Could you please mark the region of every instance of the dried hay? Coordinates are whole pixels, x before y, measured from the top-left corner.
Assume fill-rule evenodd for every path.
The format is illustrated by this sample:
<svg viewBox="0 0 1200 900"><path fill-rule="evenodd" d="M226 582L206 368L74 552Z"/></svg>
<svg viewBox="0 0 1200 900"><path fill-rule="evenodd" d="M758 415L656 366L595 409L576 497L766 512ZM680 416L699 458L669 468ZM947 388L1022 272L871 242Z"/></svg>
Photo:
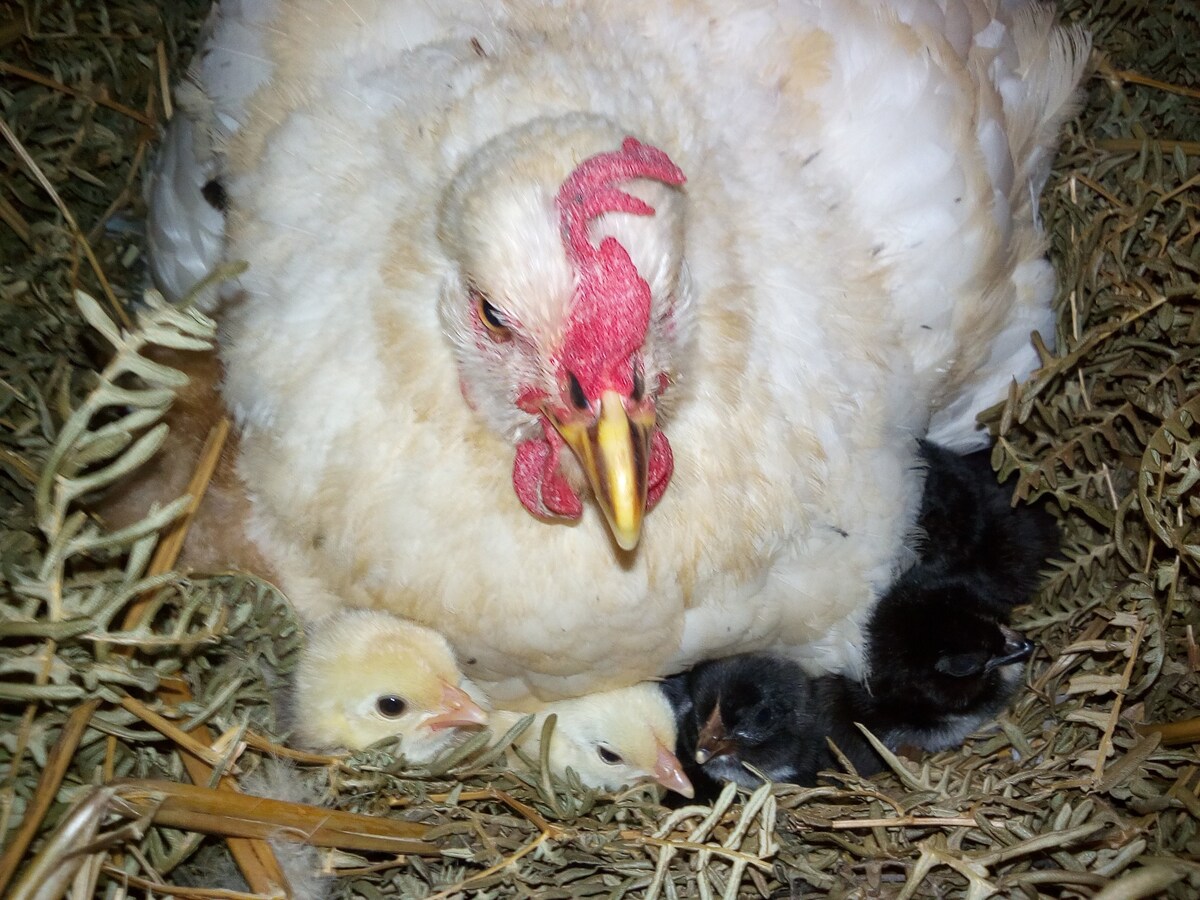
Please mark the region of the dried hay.
<svg viewBox="0 0 1200 900"><path fill-rule="evenodd" d="M992 413L1000 471L1018 471L1021 498L1052 497L1061 513L1067 548L1022 626L1040 642L1026 691L1000 723L962 748L915 763L894 758L891 773L869 781L847 774L836 787L761 789L749 797L729 791L713 806L666 811L647 788L608 798L554 780L544 771L506 772L477 740L423 771L407 771L387 746L339 759L286 750L271 713L271 691L293 663L301 633L286 603L270 585L248 576L178 577L159 537L187 513L185 500L118 534L105 534L75 503L150 454L162 437L158 423L179 378L143 355L149 344L196 346L211 341L211 323L141 297L138 185L174 74L207 4L112 0L89 4L0 3L0 105L4 106L0 197L4 354L0 368L0 556L4 589L0 638L0 891L15 897L114 895L234 897L321 888L342 896L736 897L866 896L1187 897L1200 890L1200 652L1194 636L1200 587L1200 318L1196 315L1200 269L1200 13L1193 4L1070 0L1068 14L1090 25L1100 51L1085 110L1071 126L1043 204L1060 276L1058 355L1044 354L1044 368ZM298 861L338 875L320 886L296 878ZM237 781L284 799L260 802L233 790ZM287 840L328 848L300 858L282 849ZM114 327L137 305L137 328ZM234 890L233 859L250 886Z"/></svg>

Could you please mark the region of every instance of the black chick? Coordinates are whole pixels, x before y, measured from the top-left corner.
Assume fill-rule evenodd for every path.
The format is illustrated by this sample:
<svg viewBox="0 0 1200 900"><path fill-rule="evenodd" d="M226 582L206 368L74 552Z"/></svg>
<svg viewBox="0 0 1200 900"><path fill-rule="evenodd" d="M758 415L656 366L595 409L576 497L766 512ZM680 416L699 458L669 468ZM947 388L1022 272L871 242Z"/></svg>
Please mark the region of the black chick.
<svg viewBox="0 0 1200 900"><path fill-rule="evenodd" d="M882 770L882 760L855 725L860 722L893 751L909 745L928 750L951 748L1001 711L1013 694L1033 644L993 615L972 581L954 576L925 577L914 569L901 578L878 604L867 625L867 678L864 683L839 675L808 676L795 661L766 654L748 654L705 663L663 684L677 712L677 752L701 798L711 797L725 780L752 788L761 782L746 763L772 781L812 785L821 771L840 768L826 738L831 740L862 776Z"/></svg>
<svg viewBox="0 0 1200 900"><path fill-rule="evenodd" d="M865 680L847 686L855 716L893 750L908 745L927 750L941 750L960 744L965 737L1001 712L1013 695L1035 644L1006 624L1007 615L999 617L975 577L932 572L920 564L904 574L878 602L866 627Z"/></svg>
<svg viewBox="0 0 1200 900"><path fill-rule="evenodd" d="M961 456L930 442L920 442L920 454L927 471L917 523L923 535L918 560L877 602L866 627L865 680L847 687L860 720L893 749L906 745L936 751L957 745L971 732L1000 713L1015 691L1024 661L1031 653L1034 644L1008 626L1012 608L1030 601L1047 558L1059 548L1056 522L1043 508L1010 505L1011 492L996 480L988 450Z"/></svg>
<svg viewBox="0 0 1200 900"><path fill-rule="evenodd" d="M1009 506L1009 491L996 481L987 451L963 456L924 441L919 450L927 472L917 524L922 534L917 562L879 599L866 626L865 679L861 682L840 676L810 677L790 659L756 653L705 663L663 684L678 720L677 752L702 797L728 779L751 788L759 782L746 763L772 780L814 785L818 773L837 765L826 738L831 739L862 775L879 771L883 762L853 723L865 724L890 750L910 746L933 751L952 747L1002 710L1013 694L1034 644L1007 625L1012 607L1029 601L1046 558L1058 549L1058 531L1052 517L1041 508Z"/></svg>
<svg viewBox="0 0 1200 900"><path fill-rule="evenodd" d="M1006 620L1012 607L1028 602L1039 583L1041 567L1059 548L1059 533L1053 517L1043 508L1029 505L1011 507L1011 490L998 482L990 464L990 449L962 456L930 442L920 443L920 454L927 471L917 523L921 536L918 567L924 567L923 576L945 575L967 578L976 584L975 598Z"/></svg>
<svg viewBox="0 0 1200 900"><path fill-rule="evenodd" d="M804 784L815 784L817 772L837 765L825 739L827 734L857 765L876 772L879 760L854 725L846 704L845 679L839 676L810 677L793 660L767 654L746 654L700 664L688 672L669 678L663 685L677 712L677 753L701 800L713 798L725 780L753 788L762 780L743 765L747 763L771 781Z"/></svg>

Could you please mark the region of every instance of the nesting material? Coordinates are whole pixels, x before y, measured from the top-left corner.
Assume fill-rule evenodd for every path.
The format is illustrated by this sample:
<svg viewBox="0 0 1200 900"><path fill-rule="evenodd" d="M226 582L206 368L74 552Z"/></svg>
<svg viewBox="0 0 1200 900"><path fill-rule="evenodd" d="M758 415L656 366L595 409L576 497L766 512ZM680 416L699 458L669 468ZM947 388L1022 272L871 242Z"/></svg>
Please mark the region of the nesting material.
<svg viewBox="0 0 1200 900"><path fill-rule="evenodd" d="M32 4L0 10L0 167L0 421L0 553L4 590L0 631L0 895L85 897L120 888L155 896L204 897L185 874L237 868L249 894L283 896L288 876L267 839L295 839L328 848L305 858L337 878L319 883L334 896L771 897L877 892L887 896L1194 896L1200 888L1200 728L1200 620L1200 248L1200 47L1195 13L1185 4L1147 4L1132 16L1123 0L1071 0L1062 6L1093 31L1098 54L1084 110L1070 125L1042 206L1060 276L1057 352L989 418L1000 439L993 460L1025 499L1052 499L1066 542L1036 604L1017 612L1014 624L1039 642L1022 692L1007 715L961 748L916 761L893 758L890 772L868 781L847 773L835 786L727 791L711 806L664 810L652 788L601 796L552 776L541 759L514 771L483 735L420 769L400 770L393 745L335 758L286 748L271 699L295 662L303 631L271 583L249 575L179 576L155 546L188 505L180 501L113 535L85 513L98 491L154 451L160 418L180 379L147 359L148 345L203 346L211 341L210 322L142 301L140 181L167 98L208 4L106 0L89 4ZM238 794L273 755L290 759L298 796L339 811L283 800L261 805Z"/></svg>

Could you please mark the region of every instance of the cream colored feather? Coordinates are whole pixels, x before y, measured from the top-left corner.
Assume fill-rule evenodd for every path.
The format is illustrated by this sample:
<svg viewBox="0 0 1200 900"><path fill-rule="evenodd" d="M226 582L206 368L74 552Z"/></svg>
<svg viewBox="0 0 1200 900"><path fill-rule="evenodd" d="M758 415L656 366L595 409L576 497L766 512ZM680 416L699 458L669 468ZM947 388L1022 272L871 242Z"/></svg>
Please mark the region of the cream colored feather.
<svg viewBox="0 0 1200 900"><path fill-rule="evenodd" d="M360 610L334 614L312 625L283 709L300 744L357 750L391 737L401 737L401 750L409 763L427 763L468 735L464 729L488 723L497 739L524 717L520 712L498 709L483 713L490 703L479 688L462 678L444 638L432 631L383 612ZM556 716L548 757L551 768L561 776L572 769L585 786L610 790L651 780L691 797L692 787L674 753L676 735L674 711L656 683L646 683L540 706L533 723L516 741L534 761L540 757L542 728L548 716Z"/></svg>
<svg viewBox="0 0 1200 900"><path fill-rule="evenodd" d="M694 790L674 752L676 741L676 724L673 708L657 684L645 682L633 686L545 704L535 715L533 722L517 739L517 744L535 764L540 757L542 729L549 715L555 717L548 754L549 765L560 777L572 770L584 786L613 791L635 784L654 782L687 797L693 796ZM506 710L493 710L488 723L498 737L521 720L523 714Z"/></svg>
<svg viewBox="0 0 1200 900"><path fill-rule="evenodd" d="M283 707L295 740L304 745L323 748L361 749L386 738L399 737L404 758L414 765L429 762L487 722L486 712L470 698L447 642L437 632L387 614L364 609L334 614L311 625L293 680L292 691Z"/></svg>
<svg viewBox="0 0 1200 900"><path fill-rule="evenodd" d="M993 0L898 0L656 4L623 0L388 2L373 0L241 1L223 8L197 70L219 122L237 123L217 153L231 208L223 258L249 261L223 320L224 395L245 429L239 469L253 496L249 532L301 611L311 619L352 606L389 610L447 634L467 674L501 702L518 704L626 686L706 658L770 646L797 655L815 671L857 669L862 615L911 554L904 544L920 493L915 438L966 448L982 443L973 417L1037 364L1028 332L1049 334L1052 281L1035 202L1088 47L1083 34L1057 28L1039 4ZM655 207L655 216L605 215L591 229L624 245L653 296L643 358L668 383L657 418L674 451L674 475L633 553L617 552L592 501L573 524L540 522L516 498L512 477L514 444L539 433L536 418L513 405L521 382L546 377L574 285L552 203L561 181L587 156L617 148L627 134L663 150L688 177L681 190L645 180L628 187ZM515 362L476 340L472 286L484 286L542 353ZM566 462L564 476L578 489L579 472Z"/></svg>

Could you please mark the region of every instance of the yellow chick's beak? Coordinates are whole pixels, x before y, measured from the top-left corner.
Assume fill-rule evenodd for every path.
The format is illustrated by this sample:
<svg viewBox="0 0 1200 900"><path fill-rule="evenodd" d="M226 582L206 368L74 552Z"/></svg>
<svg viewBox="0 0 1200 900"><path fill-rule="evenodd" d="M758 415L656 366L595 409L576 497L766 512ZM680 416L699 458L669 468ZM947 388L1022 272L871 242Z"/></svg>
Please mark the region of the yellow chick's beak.
<svg viewBox="0 0 1200 900"><path fill-rule="evenodd" d="M654 409L628 416L620 393L609 389L600 396L600 414L591 422L559 422L552 416L547 416L579 460L617 544L624 550L633 550L638 543L647 501L649 458L655 423Z"/></svg>
<svg viewBox="0 0 1200 900"><path fill-rule="evenodd" d="M687 798L692 798L695 792L692 784L684 772L681 764L675 755L662 743L656 741L657 749L657 756L653 776L656 781L668 789L676 792Z"/></svg>
<svg viewBox="0 0 1200 900"><path fill-rule="evenodd" d="M726 754L735 749L735 742L728 737L721 717L719 705L716 705L699 733L697 740L697 748L695 752L695 761L700 765L706 764L709 760Z"/></svg>
<svg viewBox="0 0 1200 900"><path fill-rule="evenodd" d="M457 727L486 725L488 718L487 713L461 689L443 681L442 700L443 711L423 721L424 726L434 731Z"/></svg>

